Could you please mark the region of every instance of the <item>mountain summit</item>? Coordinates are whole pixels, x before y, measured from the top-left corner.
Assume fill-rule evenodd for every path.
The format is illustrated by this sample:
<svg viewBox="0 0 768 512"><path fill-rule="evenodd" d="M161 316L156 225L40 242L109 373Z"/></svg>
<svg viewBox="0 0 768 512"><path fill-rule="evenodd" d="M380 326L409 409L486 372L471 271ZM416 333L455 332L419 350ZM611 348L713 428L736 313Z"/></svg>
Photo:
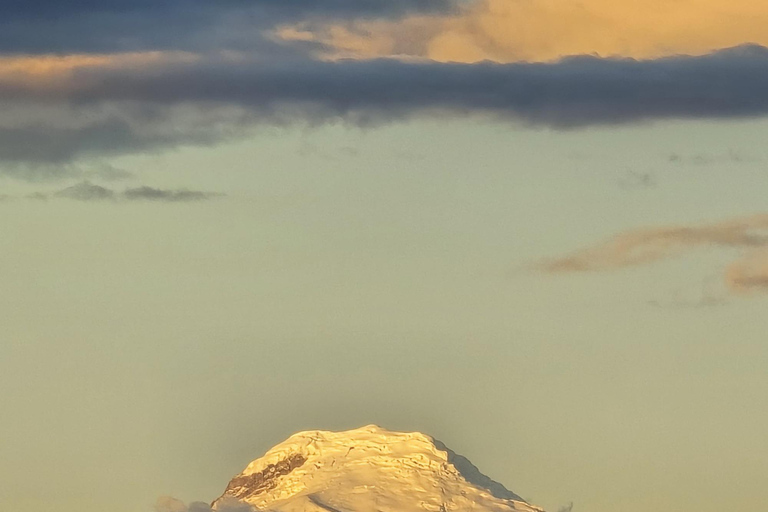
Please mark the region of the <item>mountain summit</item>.
<svg viewBox="0 0 768 512"><path fill-rule="evenodd" d="M232 479L223 495L213 503L213 510L223 510L227 504L245 503L261 510L280 512L469 512L544 512L483 474L465 458L454 453L438 441L424 434L392 432L376 426L368 426L343 432L311 431L297 433L248 465L244 471Z"/></svg>

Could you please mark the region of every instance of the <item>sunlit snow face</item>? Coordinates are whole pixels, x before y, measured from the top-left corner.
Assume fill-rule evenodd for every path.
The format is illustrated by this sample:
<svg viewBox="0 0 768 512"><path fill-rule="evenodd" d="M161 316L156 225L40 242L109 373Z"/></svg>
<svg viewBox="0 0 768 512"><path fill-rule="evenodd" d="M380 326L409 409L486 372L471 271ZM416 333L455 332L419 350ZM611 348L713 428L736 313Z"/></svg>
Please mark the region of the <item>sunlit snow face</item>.
<svg viewBox="0 0 768 512"><path fill-rule="evenodd" d="M252 462L245 471L233 479L222 497L213 504L217 511L236 500L259 508L291 512L295 510L333 510L402 512L435 510L454 511L468 510L508 512L519 511L535 512L539 510L479 472L468 460L455 454L425 434L392 432L373 425L354 430L343 432L312 431L299 433L273 448L263 457Z"/></svg>

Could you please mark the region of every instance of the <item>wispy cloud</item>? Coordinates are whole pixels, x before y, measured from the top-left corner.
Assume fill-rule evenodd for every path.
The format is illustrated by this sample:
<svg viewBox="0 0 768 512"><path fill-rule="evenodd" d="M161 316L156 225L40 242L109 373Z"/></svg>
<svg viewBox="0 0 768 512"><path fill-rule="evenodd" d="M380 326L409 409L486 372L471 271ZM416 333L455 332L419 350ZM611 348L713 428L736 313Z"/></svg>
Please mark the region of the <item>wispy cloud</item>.
<svg viewBox="0 0 768 512"><path fill-rule="evenodd" d="M676 289L670 296L663 298L659 298L647 301L647 304L654 307L665 309L710 309L722 307L729 304L728 295L728 291L723 288L722 277L718 274L714 274L701 281L691 286L690 285Z"/></svg>
<svg viewBox="0 0 768 512"><path fill-rule="evenodd" d="M756 292L768 292L768 250L761 250L750 254L734 262L726 269L725 276L726 282L732 291L745 294Z"/></svg>
<svg viewBox="0 0 768 512"><path fill-rule="evenodd" d="M619 186L624 189L629 190L635 190L639 189L644 190L656 188L658 184L655 175L649 172L643 172L632 170L628 170L625 174L619 181Z"/></svg>
<svg viewBox="0 0 768 512"><path fill-rule="evenodd" d="M745 248L749 249L768 246L768 214L763 214L715 224L696 226L680 226L640 229L619 234L599 245L585 249L568 256L543 263L540 268L550 273L595 271L615 269L649 263L677 255L694 248L710 246Z"/></svg>
<svg viewBox="0 0 768 512"><path fill-rule="evenodd" d="M48 200L49 198L48 194L47 194L40 192L35 192L27 195L26 198L33 201L38 201L43 202Z"/></svg>
<svg viewBox="0 0 768 512"><path fill-rule="evenodd" d="M201 201L221 195L217 194L183 189L175 190L159 189L146 186L126 189L121 196L128 200L142 200L164 202L180 202Z"/></svg>
<svg viewBox="0 0 768 512"><path fill-rule="evenodd" d="M174 203L185 202L197 202L223 196L222 194L184 189L162 189L145 186L127 188L120 192L88 181L84 181L50 194L39 192L26 196L30 199L46 200L50 197L67 199L84 202L123 201L145 201Z"/></svg>
<svg viewBox="0 0 768 512"><path fill-rule="evenodd" d="M212 512L211 506L203 502L194 502L187 505L181 500L171 497L166 496L158 498L155 504L155 512ZM253 507L241 502L229 502L223 501L217 508L217 512L254 512Z"/></svg>
<svg viewBox="0 0 768 512"><path fill-rule="evenodd" d="M187 505L181 500L167 496L161 496L155 503L155 512L213 512L211 506L201 501L194 502ZM224 500L217 503L216 512L254 512L254 508L249 505L235 500L231 501Z"/></svg>
<svg viewBox="0 0 768 512"><path fill-rule="evenodd" d="M728 163L752 163L758 161L759 159L742 153L733 149L729 149L726 153L700 153L689 155L684 155L677 153L668 154L667 160L672 163L705 166Z"/></svg>
<svg viewBox="0 0 768 512"><path fill-rule="evenodd" d="M44 182L59 181L67 179L96 180L106 182L132 181L136 176L131 172L98 160L87 164L64 161L60 162L52 161L22 160L24 161L0 162L0 173L10 177L32 182ZM46 148L41 146L40 150L41 154L45 154Z"/></svg>
<svg viewBox="0 0 768 512"><path fill-rule="evenodd" d="M92 184L88 182L82 182L64 189L56 193L55 196L62 197L79 201L101 201L114 199L115 195L114 191L98 185Z"/></svg>
<svg viewBox="0 0 768 512"><path fill-rule="evenodd" d="M654 299L647 302L648 305L656 308L667 309L708 309L715 308L727 305L728 301L722 296L711 296L707 295L692 299L678 297L676 296L669 300L664 300Z"/></svg>
<svg viewBox="0 0 768 512"><path fill-rule="evenodd" d="M549 274L606 271L647 264L681 255L697 249L712 247L728 248L740 250L742 255L725 270L724 276L725 282L731 291L741 293L759 291L768 291L768 214L760 214L719 223L690 226L678 226L638 229L619 234L600 244L586 248L564 257L547 260L538 264L538 269ZM712 306L721 299L708 293L702 302Z"/></svg>
<svg viewBox="0 0 768 512"><path fill-rule="evenodd" d="M188 508L186 504L182 501L178 499L168 496L164 496L158 498L155 504L155 512L187 512Z"/></svg>

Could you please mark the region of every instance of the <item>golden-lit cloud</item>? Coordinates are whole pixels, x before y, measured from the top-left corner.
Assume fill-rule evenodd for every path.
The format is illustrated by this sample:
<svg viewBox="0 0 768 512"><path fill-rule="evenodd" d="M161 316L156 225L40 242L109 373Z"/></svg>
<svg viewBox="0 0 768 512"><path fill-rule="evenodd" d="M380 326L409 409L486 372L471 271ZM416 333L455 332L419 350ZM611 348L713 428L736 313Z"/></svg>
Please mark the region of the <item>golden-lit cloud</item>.
<svg viewBox="0 0 768 512"><path fill-rule="evenodd" d="M36 85L41 86L47 84L52 87L56 86L55 80L69 79L77 73L86 70L118 68L137 68L150 65L161 65L165 63L194 62L198 57L194 54L186 52L173 52L149 51L147 52L138 52L107 54L39 55L27 56L0 56L0 83L6 84L13 83L32 86Z"/></svg>
<svg viewBox="0 0 768 512"><path fill-rule="evenodd" d="M696 226L679 226L659 228L639 229L620 234L602 244L583 250L571 255L543 263L542 268L550 273L606 270L632 266L648 263L674 256L691 249L704 246L712 246L745 248L768 247L768 215L762 214L715 224Z"/></svg>
<svg viewBox="0 0 768 512"><path fill-rule="evenodd" d="M275 32L277 37L286 40L321 43L329 49L324 56L328 58L350 57L355 58L387 57L424 58L440 61L474 62L486 59L501 62L553 60L566 55L585 54L650 58L675 54L704 54L713 50L747 43L768 44L768 2L757 0L735 0L729 3L718 0L648 0L644 2L618 2L614 0L477 0L460 12L453 14L415 15L397 21L373 20L283 26Z"/></svg>
<svg viewBox="0 0 768 512"><path fill-rule="evenodd" d="M23 56L0 56L0 100L7 96L20 98L26 95L38 93L44 94L65 95L78 91L87 80L88 73L106 73L116 70L140 72L149 69L161 69L165 66L194 63L199 60L200 56L190 52L172 51L147 51L104 54L81 54L59 55L47 54ZM26 114L32 113L35 109L20 101L16 108L23 108ZM53 119L47 118L45 124L56 123ZM9 116L8 121L13 121L13 116ZM7 123L0 122L0 127Z"/></svg>
<svg viewBox="0 0 768 512"><path fill-rule="evenodd" d="M745 253L725 270L725 281L730 290L737 293L768 291L768 213L718 223L695 226L680 226L640 229L619 234L605 242L564 257L541 262L538 269L551 274L610 270L646 264L681 255L698 248L719 247L741 249Z"/></svg>
<svg viewBox="0 0 768 512"><path fill-rule="evenodd" d="M743 258L732 263L727 269L725 275L726 283L731 290L738 293L768 292L768 251L757 251Z"/></svg>

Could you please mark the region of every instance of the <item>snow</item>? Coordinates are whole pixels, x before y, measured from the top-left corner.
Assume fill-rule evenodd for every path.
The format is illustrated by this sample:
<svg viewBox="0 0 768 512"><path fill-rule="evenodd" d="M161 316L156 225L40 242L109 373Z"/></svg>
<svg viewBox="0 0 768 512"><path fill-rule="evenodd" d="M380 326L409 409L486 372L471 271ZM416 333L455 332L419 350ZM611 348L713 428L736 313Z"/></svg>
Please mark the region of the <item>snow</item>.
<svg viewBox="0 0 768 512"><path fill-rule="evenodd" d="M457 455L429 436L419 433L393 432L372 425L344 432L310 431L298 433L271 449L262 457L250 463L244 471L233 479L223 496L213 503L214 510L221 510L223 504L230 502L244 502L260 510L279 512L448 512L457 511L492 512L544 512L482 474L466 459Z"/></svg>

